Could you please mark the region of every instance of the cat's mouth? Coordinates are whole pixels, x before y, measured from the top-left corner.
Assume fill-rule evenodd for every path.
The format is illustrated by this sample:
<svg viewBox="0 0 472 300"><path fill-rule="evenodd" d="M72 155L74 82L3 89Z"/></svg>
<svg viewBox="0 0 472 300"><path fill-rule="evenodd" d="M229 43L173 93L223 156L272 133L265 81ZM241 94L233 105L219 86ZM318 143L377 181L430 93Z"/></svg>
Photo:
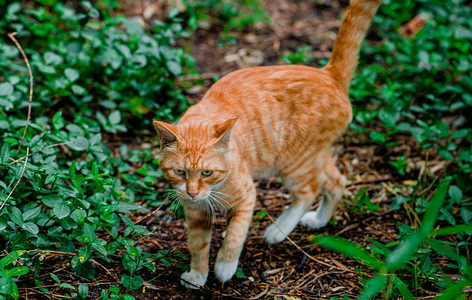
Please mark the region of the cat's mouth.
<svg viewBox="0 0 472 300"><path fill-rule="evenodd" d="M192 203L199 203L203 201L208 201L208 198L206 197L190 198L192 197L184 197L183 199L186 201L188 201Z"/></svg>
<svg viewBox="0 0 472 300"><path fill-rule="evenodd" d="M204 201L209 201L208 196L208 195L200 195L193 197L191 197L187 195L182 195L181 197L182 199L191 203L200 203Z"/></svg>
<svg viewBox="0 0 472 300"><path fill-rule="evenodd" d="M183 193L180 194L180 198L185 202L197 205L209 205L216 208L218 207L227 209L225 208L231 207L231 206L223 196L223 195L227 195L226 194L216 191L211 191L194 197L190 197L190 196Z"/></svg>

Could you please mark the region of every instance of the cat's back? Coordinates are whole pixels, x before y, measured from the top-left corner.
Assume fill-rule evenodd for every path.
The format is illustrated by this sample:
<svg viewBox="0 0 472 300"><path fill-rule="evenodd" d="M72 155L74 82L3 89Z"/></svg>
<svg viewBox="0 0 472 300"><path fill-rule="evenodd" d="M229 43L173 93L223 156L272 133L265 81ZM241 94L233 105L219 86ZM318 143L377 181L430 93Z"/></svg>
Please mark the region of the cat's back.
<svg viewBox="0 0 472 300"><path fill-rule="evenodd" d="M350 104L347 96L339 86L338 82L333 78L328 71L301 65L282 65L280 66L266 66L243 69L229 73L214 84L208 91L200 102L189 110L184 117L194 115L204 116L218 120L223 120L229 116L234 116L250 120L273 116L274 118L305 117L313 116L320 119L328 111L335 110L348 119L350 118Z"/></svg>
<svg viewBox="0 0 472 300"><path fill-rule="evenodd" d="M304 94L311 93L310 98L328 92L340 92L337 83L328 72L323 69L319 69L301 65L281 65L279 66L266 66L243 69L229 73L214 84L209 90L202 100L202 102L217 102L226 98L232 98L233 102L247 101L248 99L240 98L245 96L251 98L250 101L254 101L257 103L261 100L269 100L264 97L262 99L255 96L268 95L280 95L280 92L289 97L273 99L279 102L289 102L297 100L290 97L299 94Z"/></svg>

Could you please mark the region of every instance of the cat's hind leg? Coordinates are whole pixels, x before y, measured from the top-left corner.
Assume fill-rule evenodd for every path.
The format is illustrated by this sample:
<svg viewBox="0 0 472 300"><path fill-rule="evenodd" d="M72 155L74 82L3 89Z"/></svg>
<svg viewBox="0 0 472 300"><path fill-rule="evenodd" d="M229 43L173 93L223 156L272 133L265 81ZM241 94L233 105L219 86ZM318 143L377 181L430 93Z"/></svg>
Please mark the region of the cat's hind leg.
<svg viewBox="0 0 472 300"><path fill-rule="evenodd" d="M324 173L319 169L313 169L308 171L298 170L291 174L284 175L284 183L291 193L293 200L288 209L285 210L266 230L264 234L264 238L268 244L273 244L281 242L290 234L300 221L303 216L310 208L319 192L321 185L324 180Z"/></svg>
<svg viewBox="0 0 472 300"><path fill-rule="evenodd" d="M304 214L300 221L301 225L314 229L324 227L333 216L344 192L344 188L346 183L346 179L339 171L335 165L334 161L330 155L325 155L325 162L322 169L325 175L326 181L325 179L322 185L322 191L323 197L316 211L310 211Z"/></svg>

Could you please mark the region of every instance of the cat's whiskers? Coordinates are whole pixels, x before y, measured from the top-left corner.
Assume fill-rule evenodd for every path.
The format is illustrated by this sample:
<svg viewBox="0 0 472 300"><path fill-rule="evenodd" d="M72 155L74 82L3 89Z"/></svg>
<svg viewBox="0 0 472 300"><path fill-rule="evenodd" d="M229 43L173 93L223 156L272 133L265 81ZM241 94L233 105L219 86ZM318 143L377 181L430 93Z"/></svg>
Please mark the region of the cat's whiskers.
<svg viewBox="0 0 472 300"><path fill-rule="evenodd" d="M157 194L158 194L156 198L157 200L166 201L172 196L172 197L175 196L175 190L173 190L167 189L169 190L158 191Z"/></svg>
<svg viewBox="0 0 472 300"><path fill-rule="evenodd" d="M175 209L169 209L172 210L173 210L173 217L176 218L177 211L179 206L180 206L182 201L180 200L183 200L179 197L177 197L172 200L171 208L173 207Z"/></svg>
<svg viewBox="0 0 472 300"><path fill-rule="evenodd" d="M172 201L169 211L172 210L173 210L173 217L176 218L177 212L177 211L180 206L185 207L187 206L187 204L180 195L178 195L176 190L174 189L167 189L168 193L166 196L165 201L169 201L168 200Z"/></svg>
<svg viewBox="0 0 472 300"><path fill-rule="evenodd" d="M232 196L226 193L225 193L218 191L213 190L209 192L212 193L217 194L228 197L232 197Z"/></svg>
<svg viewBox="0 0 472 300"><path fill-rule="evenodd" d="M241 199L231 204L227 201L224 198L224 197L217 195L219 192L219 194L226 195L230 197L232 197L231 196L221 192L212 191L212 193L217 193L212 196L217 197L221 200L227 204L227 208L226 206L225 209L233 209L243 201L245 199Z"/></svg>
<svg viewBox="0 0 472 300"><path fill-rule="evenodd" d="M211 197L218 202L221 207L225 209L230 209L234 207L229 203L222 197L215 193L213 195L214 191L211 191L209 195L209 197ZM223 205L223 203L225 204L227 205Z"/></svg>
<svg viewBox="0 0 472 300"><path fill-rule="evenodd" d="M226 210L227 209L215 196L210 194L208 198L211 201L219 208L223 210Z"/></svg>
<svg viewBox="0 0 472 300"><path fill-rule="evenodd" d="M216 214L214 209L212 200L210 198L206 198L210 201L205 201L210 209L209 211L208 220L208 226L211 227Z"/></svg>

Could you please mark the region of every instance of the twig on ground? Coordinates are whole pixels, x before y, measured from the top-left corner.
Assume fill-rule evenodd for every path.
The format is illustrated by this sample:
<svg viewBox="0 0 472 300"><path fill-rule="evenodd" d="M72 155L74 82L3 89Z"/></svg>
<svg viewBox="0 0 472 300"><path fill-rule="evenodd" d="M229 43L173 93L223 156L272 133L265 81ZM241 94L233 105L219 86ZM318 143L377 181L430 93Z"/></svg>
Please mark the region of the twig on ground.
<svg viewBox="0 0 472 300"><path fill-rule="evenodd" d="M105 270L112 278L118 282L120 280L115 276L105 267L101 264L95 260L94 259L90 259L91 262L98 265L99 266Z"/></svg>
<svg viewBox="0 0 472 300"><path fill-rule="evenodd" d="M396 191L385 183L386 182L381 182L381 185L388 191L396 196L397 194L398 196L398 192Z"/></svg>
<svg viewBox="0 0 472 300"><path fill-rule="evenodd" d="M262 297L267 294L267 293L269 290L270 286L267 287L267 288L257 295L253 297L249 298L252 300L256 300Z"/></svg>
<svg viewBox="0 0 472 300"><path fill-rule="evenodd" d="M167 201L163 201L161 205L157 208L151 212L141 218L137 221L136 220L135 225L139 224L140 223L144 220L155 214L158 210L159 211L166 202Z"/></svg>
<svg viewBox="0 0 472 300"><path fill-rule="evenodd" d="M28 294L28 290L32 290L35 292L30 292L30 295L39 293L47 296L47 293L45 293L41 291L36 291L37 289L46 288L57 288L61 286L59 284L55 284L53 285L47 285L32 287L20 287L19 290L24 290ZM79 284L84 284L88 286L92 286L107 285L115 284L117 282L94 282L88 283L84 282L86 283L81 283ZM55 297L66 298L71 298L68 296L62 296L54 294L49 293L49 295L51 295Z"/></svg>
<svg viewBox="0 0 472 300"><path fill-rule="evenodd" d="M38 250L34 249L36 250L29 250L26 252L34 252L50 254L54 254L71 255L76 255L76 253L68 252L59 251L49 250Z"/></svg>
<svg viewBox="0 0 472 300"><path fill-rule="evenodd" d="M24 289L26 289L26 296L27 300L28 295L35 295L39 294L46 297L48 299L52 299L47 293L40 291L35 291L28 293L28 289L26 288L19 288L19 290Z"/></svg>
<svg viewBox="0 0 472 300"><path fill-rule="evenodd" d="M314 261L320 264L333 268L343 271L345 271L347 270L344 270L337 266L326 263L317 259L313 257L305 251L293 241L290 237L286 236L286 239L293 245L301 252L309 258ZM283 230L279 227L275 221L267 211L267 215L271 220L277 227L279 230L283 232ZM353 273L357 274L357 272L350 270L347 271L347 272Z"/></svg>
<svg viewBox="0 0 472 300"><path fill-rule="evenodd" d="M377 178L373 179L369 179L354 181L346 185L346 188L350 188L357 185L365 184L370 183L374 183L390 181L392 180L392 179L391 175L386 177Z"/></svg>
<svg viewBox="0 0 472 300"><path fill-rule="evenodd" d="M32 100L33 92L33 76L29 62L29 61L23 49L19 43L15 38L16 32L12 32L14 33L8 33L9 38L11 39L19 50L22 55L28 70L30 81L30 85L29 96L28 101L29 101L27 118L24 131L20 142L17 150L17 154L18 154L20 150L26 134L30 119L31 115Z"/></svg>
<svg viewBox="0 0 472 300"><path fill-rule="evenodd" d="M8 200L11 196L21 180L24 174L26 167L26 166L28 159L27 159L29 152L29 148L28 146L27 151L25 161L21 174L17 181L15 185L7 197L4 201L0 208L0 213L7 202Z"/></svg>
<svg viewBox="0 0 472 300"><path fill-rule="evenodd" d="M33 252L43 253L47 254L51 254L68 255L76 255L76 253L66 252L50 250L27 250L26 253ZM0 258L6 256L2 254L1 253Z"/></svg>
<svg viewBox="0 0 472 300"><path fill-rule="evenodd" d="M19 290L38 289L43 288L47 288L60 287L60 285L58 284L54 284L52 285L47 285L32 287L20 287ZM108 281L106 282L87 282L81 283L79 284L83 284L91 286L105 285L110 284L114 284L117 282L112 282ZM73 284L71 283L69 282L69 284ZM75 284L77 284L76 282Z"/></svg>
<svg viewBox="0 0 472 300"><path fill-rule="evenodd" d="M55 270L51 272L41 275L36 276L32 278L27 278L18 280L18 282L21 282L33 280L47 276L50 276L50 274L55 273L61 272L62 271L70 267L71 266L67 265L63 267Z"/></svg>
<svg viewBox="0 0 472 300"><path fill-rule="evenodd" d="M68 144L73 143L73 141L69 141L67 142L58 143L51 145L47 146L41 149L41 151L49 148L59 146ZM10 165L14 164L22 160L27 157L31 156L35 153L32 153L30 154L26 156L26 155L11 162L10 161Z"/></svg>
<svg viewBox="0 0 472 300"><path fill-rule="evenodd" d="M342 274L346 272L347 271L336 271L332 272L328 272L320 274L316 276L307 283L308 284L310 284L318 280L322 277L327 275L336 274ZM306 282L302 283L305 284L305 283Z"/></svg>
<svg viewBox="0 0 472 300"><path fill-rule="evenodd" d="M356 223L349 225L339 231L335 233L335 236L338 236L348 231L356 228L359 227L360 223Z"/></svg>
<svg viewBox="0 0 472 300"><path fill-rule="evenodd" d="M3 251L14 261L20 265L24 265L23 264L11 256L10 253L9 253L5 250Z"/></svg>

